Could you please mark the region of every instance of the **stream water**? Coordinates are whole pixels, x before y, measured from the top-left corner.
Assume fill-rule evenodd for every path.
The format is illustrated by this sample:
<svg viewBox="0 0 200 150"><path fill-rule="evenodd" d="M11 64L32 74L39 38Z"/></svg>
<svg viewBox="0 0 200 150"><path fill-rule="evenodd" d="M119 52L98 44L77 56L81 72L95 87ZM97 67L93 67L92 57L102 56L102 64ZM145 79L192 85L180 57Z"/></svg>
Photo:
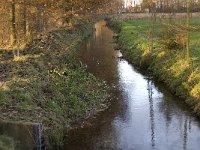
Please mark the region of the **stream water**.
<svg viewBox="0 0 200 150"><path fill-rule="evenodd" d="M100 22L95 25L96 30L91 38L83 45L78 54L83 63L87 64L88 70L97 77L106 81L112 90L113 98L112 104L110 108L89 121L84 127L74 129L69 131L64 149L69 150L139 150L200 150L200 121L193 116L188 108L182 101L171 94L165 86L152 80L147 76L140 73L130 64L125 60L118 58L120 52L114 50L113 39L114 33L105 26L105 22Z"/></svg>

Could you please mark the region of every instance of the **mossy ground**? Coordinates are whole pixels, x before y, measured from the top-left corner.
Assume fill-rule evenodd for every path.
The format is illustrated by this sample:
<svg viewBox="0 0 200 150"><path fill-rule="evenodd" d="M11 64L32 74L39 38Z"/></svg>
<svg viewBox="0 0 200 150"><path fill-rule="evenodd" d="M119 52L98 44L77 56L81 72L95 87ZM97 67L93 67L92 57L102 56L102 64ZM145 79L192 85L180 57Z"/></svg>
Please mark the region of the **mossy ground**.
<svg viewBox="0 0 200 150"><path fill-rule="evenodd" d="M132 63L141 68L147 69L156 77L165 83L173 93L179 96L187 102L193 109L196 114L200 116L200 61L200 46L199 39L200 35L198 31L191 30L190 35L190 53L191 63L187 62L184 56L184 50L178 47L173 49L170 49L164 46L163 46L162 42L168 40L168 38L161 36L163 33L159 19L155 24L153 36L153 49L151 52L149 49L149 30L151 23L151 21L147 19L137 19L135 20L120 21L114 20L109 20L109 26L115 29L119 34L119 38L120 46L122 47L124 56ZM190 24L194 27L198 27L200 23L199 19L192 19ZM185 20L180 20L183 22ZM174 35L174 33L170 38Z"/></svg>
<svg viewBox="0 0 200 150"><path fill-rule="evenodd" d="M91 74L86 71L86 67L74 57L77 50L82 42L92 31L92 26L87 24L83 24L77 28L69 29L60 29L41 36L40 38L33 41L24 49L20 51L20 56L13 59L13 53L9 51L0 50L1 60L0 69L1 73L0 86L0 119L4 120L32 122L41 123L45 125L45 130L53 136L57 143L62 142L63 136L63 130L78 122L88 116L94 110L105 108L107 103L107 93L105 87L105 83L97 79Z"/></svg>

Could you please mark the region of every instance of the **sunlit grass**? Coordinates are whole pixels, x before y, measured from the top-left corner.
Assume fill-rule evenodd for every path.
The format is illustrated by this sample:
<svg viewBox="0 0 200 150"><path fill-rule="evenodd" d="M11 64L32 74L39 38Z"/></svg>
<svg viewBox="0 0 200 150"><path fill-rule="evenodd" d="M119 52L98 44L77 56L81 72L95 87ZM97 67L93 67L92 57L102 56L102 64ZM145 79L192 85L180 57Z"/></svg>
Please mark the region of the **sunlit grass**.
<svg viewBox="0 0 200 150"><path fill-rule="evenodd" d="M22 42L19 44L17 44L13 46L14 45L8 44L0 45L0 52L1 50L8 51L19 50L23 50L27 45L29 42L25 43L26 42Z"/></svg>
<svg viewBox="0 0 200 150"><path fill-rule="evenodd" d="M177 27L180 26L181 34L186 34L186 30L184 27L185 22L184 19L175 20L157 20L154 26L152 30L152 22L147 19L140 19L125 21L118 22L121 24L121 29L119 35L119 39L124 51L123 50L124 55L128 60L134 64L147 69L151 70L154 75L164 82L169 87L172 92L181 97L185 99L188 104L191 105L197 114L200 114L200 50L200 33L199 31L200 19L194 19L192 18L190 23L192 28L190 31L190 57L192 61L188 63L185 56L185 47L174 47L174 49L169 49L164 45L163 45L162 41L166 42L168 37L176 40L176 36L178 32L176 33ZM166 32L170 28L167 28L171 22L173 26L169 27L175 27L176 29L171 31L176 31L174 32ZM149 52L149 46L153 40L153 50ZM162 36L165 34L169 34L169 36ZM149 38L153 37L153 39ZM153 32L153 34L150 33Z"/></svg>
<svg viewBox="0 0 200 150"><path fill-rule="evenodd" d="M121 24L123 24L123 31L122 29L123 35L124 37L129 36L130 36L129 40L130 39L133 37L130 35L140 36L147 40L148 40L149 29L151 24L151 21L147 19L139 19L137 20L133 20L125 21ZM195 64L193 65L198 65L200 62L200 32L198 31L191 31L190 34L190 46L191 56L192 60L196 60L194 62ZM161 30L160 27L160 21L158 20L155 25L155 30L154 28L155 33L154 34L154 38L157 38L157 35L159 35ZM195 27L200 27L200 19L193 18L192 20L191 18L191 26ZM168 22L166 21L165 21L163 22ZM179 22L178 20L177 22Z"/></svg>
<svg viewBox="0 0 200 150"><path fill-rule="evenodd" d="M25 55L23 55L14 57L13 61L18 62L25 62L29 60L27 59L36 59L40 57L41 55L27 54Z"/></svg>

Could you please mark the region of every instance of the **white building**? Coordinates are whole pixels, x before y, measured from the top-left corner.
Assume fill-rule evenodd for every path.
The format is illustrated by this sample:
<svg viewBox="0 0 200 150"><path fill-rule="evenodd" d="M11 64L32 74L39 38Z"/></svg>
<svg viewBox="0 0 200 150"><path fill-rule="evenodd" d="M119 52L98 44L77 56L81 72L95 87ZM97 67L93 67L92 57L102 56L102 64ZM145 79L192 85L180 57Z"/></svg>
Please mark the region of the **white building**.
<svg viewBox="0 0 200 150"><path fill-rule="evenodd" d="M124 3L126 8L132 6L133 7L137 6L141 4L143 0L124 0Z"/></svg>

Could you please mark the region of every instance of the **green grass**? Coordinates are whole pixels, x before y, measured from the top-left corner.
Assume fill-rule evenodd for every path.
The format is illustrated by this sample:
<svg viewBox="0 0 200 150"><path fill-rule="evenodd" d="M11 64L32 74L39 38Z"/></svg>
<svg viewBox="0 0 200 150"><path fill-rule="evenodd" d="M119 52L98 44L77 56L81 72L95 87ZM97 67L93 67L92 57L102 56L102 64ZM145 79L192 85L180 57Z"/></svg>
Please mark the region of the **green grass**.
<svg viewBox="0 0 200 150"><path fill-rule="evenodd" d="M137 40L132 36L139 36L142 37L138 39L142 40L140 39L142 38L143 41L146 37L146 41L148 38L148 34L149 28L151 24L151 21L146 19L147 20L141 19L139 20L133 20L125 21L121 23L122 25L122 32L124 33L120 34L125 37L128 36L129 38L127 39L132 39ZM196 64L198 65L200 61L200 29L196 31L191 31L190 34L190 44L191 58L195 60ZM157 40L158 36L161 34L160 23L158 20L156 23L156 27L157 27L154 34L154 38ZM195 27L199 27L200 25L200 20L198 19L191 19L191 26ZM168 21L164 21L162 22L166 22ZM131 44L131 41L130 42ZM156 44L156 41L155 42Z"/></svg>
<svg viewBox="0 0 200 150"><path fill-rule="evenodd" d="M199 66L200 62L200 44L199 40L200 36L200 33L197 29L196 31L192 30L190 33L190 55L193 65L187 63L184 56L184 50L180 43L176 42L177 29L168 30L166 25L161 25L163 24L174 23L171 25L179 25L179 23L184 23L184 20L162 20L158 20L155 24L153 36L153 51L149 51L150 41L150 35L152 21L145 19L140 19L136 20L121 21L111 20L109 24L111 27L115 27L116 24L118 24L119 37L119 41L122 47L124 56L132 63L138 66L149 70L157 77L166 84L173 93L177 95L186 100L187 103L193 108L194 112L200 115L200 70ZM191 26L196 27L200 25L200 19L191 19ZM183 30L180 34L184 33Z"/></svg>

